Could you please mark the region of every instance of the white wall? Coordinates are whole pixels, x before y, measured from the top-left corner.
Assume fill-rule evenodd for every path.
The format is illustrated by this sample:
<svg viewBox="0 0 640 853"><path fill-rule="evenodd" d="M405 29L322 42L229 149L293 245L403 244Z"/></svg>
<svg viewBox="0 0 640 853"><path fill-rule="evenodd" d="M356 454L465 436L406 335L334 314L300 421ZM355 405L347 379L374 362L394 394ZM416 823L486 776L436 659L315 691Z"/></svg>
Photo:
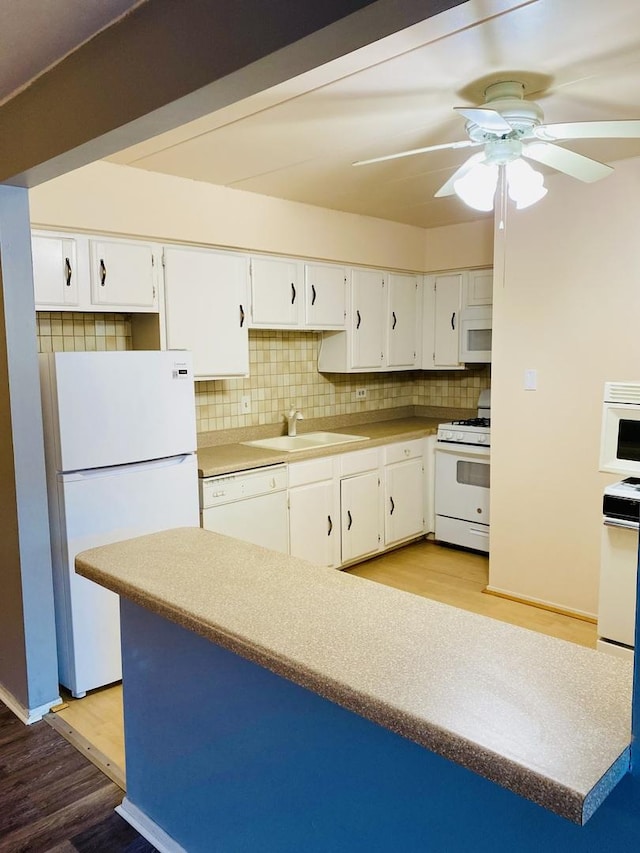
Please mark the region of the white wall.
<svg viewBox="0 0 640 853"><path fill-rule="evenodd" d="M509 211L505 243L504 284L494 293L494 359L492 369L491 587L524 597L543 600L565 608L592 614L597 610L602 489L619 477L598 473L601 403L605 379L640 379L640 159L618 162L612 175L590 186L560 175L547 178L549 193L543 201L527 211ZM538 391L523 391L523 375L526 368L538 369Z"/></svg>

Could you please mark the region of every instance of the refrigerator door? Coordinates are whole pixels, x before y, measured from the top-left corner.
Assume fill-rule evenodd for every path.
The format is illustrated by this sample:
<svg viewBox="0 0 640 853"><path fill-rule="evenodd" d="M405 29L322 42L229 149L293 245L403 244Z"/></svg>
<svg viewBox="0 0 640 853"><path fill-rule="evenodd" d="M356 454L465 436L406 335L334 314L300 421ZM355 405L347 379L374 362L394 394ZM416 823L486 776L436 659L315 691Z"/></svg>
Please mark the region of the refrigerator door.
<svg viewBox="0 0 640 853"><path fill-rule="evenodd" d="M191 354L185 351L110 351L106 352L65 352L42 354L41 359L41 385L47 458L57 471L69 472L163 458L196 451L195 398Z"/></svg>
<svg viewBox="0 0 640 853"><path fill-rule="evenodd" d="M175 527L199 525L198 481L196 456L192 454L180 457L118 468L58 475L55 494L52 503L52 545L60 682L78 696L91 689L119 680L121 676L119 602L117 595L74 573L75 554L85 549Z"/></svg>

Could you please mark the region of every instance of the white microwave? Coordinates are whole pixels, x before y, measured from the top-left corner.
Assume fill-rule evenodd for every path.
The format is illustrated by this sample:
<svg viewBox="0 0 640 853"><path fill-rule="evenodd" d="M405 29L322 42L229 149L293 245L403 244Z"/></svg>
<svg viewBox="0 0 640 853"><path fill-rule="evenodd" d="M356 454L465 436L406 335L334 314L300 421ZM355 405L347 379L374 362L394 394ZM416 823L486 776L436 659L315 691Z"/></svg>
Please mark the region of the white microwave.
<svg viewBox="0 0 640 853"><path fill-rule="evenodd" d="M640 381L630 381L626 382L605 382L601 436L600 471L619 474L640 476Z"/></svg>
<svg viewBox="0 0 640 853"><path fill-rule="evenodd" d="M492 306L472 306L462 310L461 314L459 348L459 360L464 363L491 363L492 333Z"/></svg>

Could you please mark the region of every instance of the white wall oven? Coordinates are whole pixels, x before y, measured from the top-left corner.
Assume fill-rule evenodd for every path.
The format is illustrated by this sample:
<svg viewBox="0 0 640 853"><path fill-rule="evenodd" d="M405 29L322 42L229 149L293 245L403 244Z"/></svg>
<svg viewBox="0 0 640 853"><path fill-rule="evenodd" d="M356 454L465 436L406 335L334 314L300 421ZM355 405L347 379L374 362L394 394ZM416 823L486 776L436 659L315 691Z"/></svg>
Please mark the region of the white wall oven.
<svg viewBox="0 0 640 853"><path fill-rule="evenodd" d="M639 533L640 521L640 478L630 477L606 487L603 496L603 524L601 544L601 563L598 617L598 640L597 645L599 649L619 656L632 657L634 646Z"/></svg>
<svg viewBox="0 0 640 853"><path fill-rule="evenodd" d="M640 382L605 382L602 422L600 457L600 471L640 476Z"/></svg>
<svg viewBox="0 0 640 853"><path fill-rule="evenodd" d="M490 432L489 405L489 391L481 393L477 418L443 424L438 427L435 457L435 538L439 541L489 553Z"/></svg>

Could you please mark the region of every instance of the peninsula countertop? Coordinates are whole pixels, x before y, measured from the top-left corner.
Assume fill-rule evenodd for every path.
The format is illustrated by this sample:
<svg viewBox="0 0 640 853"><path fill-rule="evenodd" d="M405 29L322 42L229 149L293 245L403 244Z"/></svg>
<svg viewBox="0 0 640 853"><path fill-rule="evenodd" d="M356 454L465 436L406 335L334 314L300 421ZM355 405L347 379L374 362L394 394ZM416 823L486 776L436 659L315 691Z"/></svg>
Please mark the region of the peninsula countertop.
<svg viewBox="0 0 640 853"><path fill-rule="evenodd" d="M199 447L197 452L199 476L206 477L225 474L285 462L293 462L354 451L382 445L397 441L409 440L435 434L439 423L443 423L444 418L416 417L407 417L345 426L332 431L362 436L362 442L353 442L346 444L291 453L271 450L248 446L239 442ZM305 430L300 427L299 434L303 435Z"/></svg>
<svg viewBox="0 0 640 853"><path fill-rule="evenodd" d="M85 551L76 557L77 572L146 608L234 652L577 823L584 823L628 770L631 723L632 664L589 649L309 563L198 528L179 528Z"/></svg>

